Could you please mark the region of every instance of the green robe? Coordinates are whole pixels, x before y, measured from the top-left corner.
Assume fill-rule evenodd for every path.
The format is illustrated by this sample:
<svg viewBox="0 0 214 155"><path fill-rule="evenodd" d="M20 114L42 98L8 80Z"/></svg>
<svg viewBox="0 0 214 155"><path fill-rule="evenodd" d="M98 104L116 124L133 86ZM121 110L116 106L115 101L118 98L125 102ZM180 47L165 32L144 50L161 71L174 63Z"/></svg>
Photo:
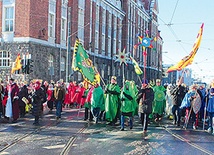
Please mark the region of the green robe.
<svg viewBox="0 0 214 155"><path fill-rule="evenodd" d="M98 86L96 89L95 87L92 93L91 104L92 109L93 108L100 108L101 109L103 107L104 103L104 93L101 87L102 86Z"/></svg>
<svg viewBox="0 0 214 155"><path fill-rule="evenodd" d="M166 88L165 90L164 86L155 86L153 87L154 93L154 95L155 99L154 97L153 108L153 114L156 113L160 115L162 115L165 110L166 102L165 98L165 94Z"/></svg>
<svg viewBox="0 0 214 155"><path fill-rule="evenodd" d="M131 81L126 81L121 93L121 112L126 113L130 113L130 112L134 113L132 114L133 116L136 109L137 105L136 98L136 89L137 89L135 84Z"/></svg>
<svg viewBox="0 0 214 155"><path fill-rule="evenodd" d="M118 109L120 105L120 87L116 84L108 84L106 88L106 93L105 108L106 120L112 122L115 118L117 114Z"/></svg>

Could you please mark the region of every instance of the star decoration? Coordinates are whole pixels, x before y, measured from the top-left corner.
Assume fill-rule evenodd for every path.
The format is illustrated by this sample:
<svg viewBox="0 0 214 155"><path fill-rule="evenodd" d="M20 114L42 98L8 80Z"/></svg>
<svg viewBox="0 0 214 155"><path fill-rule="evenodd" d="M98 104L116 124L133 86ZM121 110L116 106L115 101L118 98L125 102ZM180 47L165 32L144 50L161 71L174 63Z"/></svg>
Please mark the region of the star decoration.
<svg viewBox="0 0 214 155"><path fill-rule="evenodd" d="M140 41L139 43L134 46L134 48L137 48L138 46L142 46L146 48L153 48L152 42L155 41L156 41L156 37L153 38L149 38L148 33L148 31L146 31L146 36L142 36L138 35L138 37Z"/></svg>
<svg viewBox="0 0 214 155"><path fill-rule="evenodd" d="M130 60L129 55L129 53L125 53L125 47L124 49L121 53L120 51L118 55L114 55L118 58L114 61L117 62L119 61L121 66L123 62L125 64L127 65L127 61Z"/></svg>

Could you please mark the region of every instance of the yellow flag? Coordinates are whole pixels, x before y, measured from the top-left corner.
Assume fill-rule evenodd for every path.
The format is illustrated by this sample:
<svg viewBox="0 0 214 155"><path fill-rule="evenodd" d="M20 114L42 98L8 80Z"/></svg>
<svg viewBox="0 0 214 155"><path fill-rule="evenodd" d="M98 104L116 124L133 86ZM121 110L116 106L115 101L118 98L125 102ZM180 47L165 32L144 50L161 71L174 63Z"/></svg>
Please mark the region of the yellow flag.
<svg viewBox="0 0 214 155"><path fill-rule="evenodd" d="M20 54L19 53L12 68L11 73L13 73L17 70L20 70L21 68L22 67Z"/></svg>
<svg viewBox="0 0 214 155"><path fill-rule="evenodd" d="M187 56L186 56L180 61L175 65L170 67L167 71L167 73L174 71L179 71L185 68L186 66L191 65L198 50L202 39L202 37L204 22L201 26L197 36L197 38L194 44L190 54Z"/></svg>
<svg viewBox="0 0 214 155"><path fill-rule="evenodd" d="M139 75L143 74L143 72L139 66L139 64L135 61L133 57L130 56L130 58L133 63L136 74Z"/></svg>

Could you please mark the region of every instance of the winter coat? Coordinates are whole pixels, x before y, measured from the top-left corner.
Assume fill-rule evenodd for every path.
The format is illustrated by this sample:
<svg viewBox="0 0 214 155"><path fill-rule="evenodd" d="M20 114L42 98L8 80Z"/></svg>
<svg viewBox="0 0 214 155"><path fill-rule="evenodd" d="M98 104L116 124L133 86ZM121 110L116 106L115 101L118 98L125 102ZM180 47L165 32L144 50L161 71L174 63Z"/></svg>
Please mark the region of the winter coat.
<svg viewBox="0 0 214 155"><path fill-rule="evenodd" d="M139 105L138 112L141 113L145 113L149 114L152 113L152 103L154 99L154 92L152 88L144 88L146 89L141 89L138 94L138 98L137 100Z"/></svg>
<svg viewBox="0 0 214 155"><path fill-rule="evenodd" d="M211 113L211 112L214 113L214 95L210 95L209 93L209 99L207 109L207 111Z"/></svg>
<svg viewBox="0 0 214 155"><path fill-rule="evenodd" d="M56 87L54 90L54 97L56 101L63 101L65 98L65 89L62 87Z"/></svg>
<svg viewBox="0 0 214 155"><path fill-rule="evenodd" d="M171 92L171 93L173 97L172 96L173 100L173 104L179 106L180 106L184 97L186 93L186 91L185 87L184 87L180 85L178 86L176 86Z"/></svg>
<svg viewBox="0 0 214 155"><path fill-rule="evenodd" d="M28 99L28 90L26 85L24 85L21 89L19 93L18 92L19 101L18 99L19 106L25 107L23 106L25 106L25 102L22 100L25 96L26 99Z"/></svg>
<svg viewBox="0 0 214 155"><path fill-rule="evenodd" d="M32 114L35 116L40 116L42 112L42 108L44 100L44 91L40 88L34 92L32 92L31 96L33 97L31 97L33 109L32 110Z"/></svg>

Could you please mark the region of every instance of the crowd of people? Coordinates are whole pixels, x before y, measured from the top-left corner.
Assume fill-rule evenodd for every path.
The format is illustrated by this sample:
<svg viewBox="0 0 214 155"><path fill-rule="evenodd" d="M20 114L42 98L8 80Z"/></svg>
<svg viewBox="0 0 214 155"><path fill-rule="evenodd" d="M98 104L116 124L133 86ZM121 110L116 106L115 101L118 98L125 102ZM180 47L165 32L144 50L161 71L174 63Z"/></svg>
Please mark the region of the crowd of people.
<svg viewBox="0 0 214 155"><path fill-rule="evenodd" d="M147 79L143 79L140 87L136 85L134 81L125 80L121 89L117 83L117 76L112 76L109 84L103 86L103 89L99 83L92 85L86 82L79 82L73 81L66 85L66 84L61 81L57 81L56 83L44 81L35 80L29 83L16 83L12 77L6 85L1 81L0 90L1 94L0 101L0 117L9 122L17 122L18 118L25 116L32 104L31 113L35 117L33 125L39 125L39 119L43 112L43 104L46 103L50 111L56 108L56 120L60 119L63 108L85 108L84 121L93 121L97 123L100 121L106 121L107 125L113 126L117 125L121 126L120 130L124 131L127 124L131 130L134 124L133 121L135 116L137 116L143 128L143 133L147 132L148 125L151 121L155 123L161 122L163 118L171 119L173 124L178 127L182 125L187 128L188 123L192 125L193 129L197 129L200 121L211 132L214 134L214 83L213 81L209 89L204 88L204 86L193 85L189 87L185 86L179 80L175 86L169 84L161 85L161 79L156 79L155 84L150 83Z"/></svg>

